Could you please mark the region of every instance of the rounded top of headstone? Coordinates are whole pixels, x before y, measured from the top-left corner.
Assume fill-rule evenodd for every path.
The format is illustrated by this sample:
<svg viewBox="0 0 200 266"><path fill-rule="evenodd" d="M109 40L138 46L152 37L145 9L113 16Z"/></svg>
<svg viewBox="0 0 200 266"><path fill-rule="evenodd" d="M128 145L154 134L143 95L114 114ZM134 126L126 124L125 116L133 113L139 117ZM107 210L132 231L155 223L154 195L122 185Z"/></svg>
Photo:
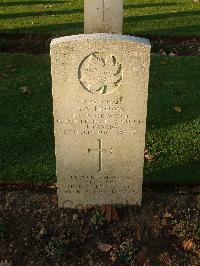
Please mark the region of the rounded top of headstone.
<svg viewBox="0 0 200 266"><path fill-rule="evenodd" d="M76 41L81 41L102 40L106 40L123 41L134 42L140 44L150 46L150 41L147 39L133 36L117 34L98 33L94 33L96 34L83 34L68 36L57 38L53 39L51 42L51 47L55 45L60 44L65 42Z"/></svg>

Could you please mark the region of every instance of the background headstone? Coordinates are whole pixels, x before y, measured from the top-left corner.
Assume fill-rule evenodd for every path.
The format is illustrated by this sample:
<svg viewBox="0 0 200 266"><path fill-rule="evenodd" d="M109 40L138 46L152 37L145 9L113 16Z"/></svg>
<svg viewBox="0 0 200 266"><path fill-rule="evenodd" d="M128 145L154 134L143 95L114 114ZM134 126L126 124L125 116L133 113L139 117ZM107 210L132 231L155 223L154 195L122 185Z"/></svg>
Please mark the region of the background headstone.
<svg viewBox="0 0 200 266"><path fill-rule="evenodd" d="M87 33L116 33L121 34L122 32L123 18L123 0L85 0L84 3L84 32Z"/></svg>
<svg viewBox="0 0 200 266"><path fill-rule="evenodd" d="M104 34L90 34L59 38L52 41L51 48L53 93L56 153L59 207L82 208L92 205L115 204L141 204L142 194L144 153L146 122L150 53L150 45L147 40L128 36Z"/></svg>

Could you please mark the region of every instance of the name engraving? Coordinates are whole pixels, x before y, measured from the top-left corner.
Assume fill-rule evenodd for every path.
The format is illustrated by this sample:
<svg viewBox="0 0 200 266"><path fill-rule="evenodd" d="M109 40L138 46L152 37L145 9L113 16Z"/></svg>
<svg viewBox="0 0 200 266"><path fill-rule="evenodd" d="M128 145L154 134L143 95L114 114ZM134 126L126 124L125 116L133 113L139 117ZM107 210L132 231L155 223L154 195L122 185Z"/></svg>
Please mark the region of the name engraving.
<svg viewBox="0 0 200 266"><path fill-rule="evenodd" d="M144 126L144 120L136 117L133 119L131 115L127 114L125 110L125 106L123 104L123 100L121 99L115 101L113 100L98 100L89 100L83 99L78 101L74 108L73 113L69 115L66 113L66 118L62 119L57 119L56 122L62 126L64 135L105 135L110 133L120 135L135 135L141 128L141 126Z"/></svg>

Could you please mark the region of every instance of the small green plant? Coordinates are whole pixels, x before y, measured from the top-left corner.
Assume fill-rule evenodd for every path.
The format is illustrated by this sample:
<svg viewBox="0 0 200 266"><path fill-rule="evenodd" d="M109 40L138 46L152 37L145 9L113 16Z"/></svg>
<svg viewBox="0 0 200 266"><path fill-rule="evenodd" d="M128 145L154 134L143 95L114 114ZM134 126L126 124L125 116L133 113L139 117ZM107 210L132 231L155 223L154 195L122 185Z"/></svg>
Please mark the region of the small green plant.
<svg viewBox="0 0 200 266"><path fill-rule="evenodd" d="M96 209L92 216L91 217L91 223L94 225L98 225L102 226L105 222L105 218L103 214L100 209Z"/></svg>
<svg viewBox="0 0 200 266"><path fill-rule="evenodd" d="M64 257L65 249L63 243L59 240L55 238L52 238L48 243L45 249L46 253L49 257L56 257L60 259L62 259Z"/></svg>
<svg viewBox="0 0 200 266"><path fill-rule="evenodd" d="M119 248L116 252L117 259L119 263L123 263L134 266L135 264L136 266L136 255L137 249L134 245L132 240L130 240L123 242L119 247Z"/></svg>
<svg viewBox="0 0 200 266"><path fill-rule="evenodd" d="M174 225L178 224L178 221L175 219L171 221L171 224Z"/></svg>

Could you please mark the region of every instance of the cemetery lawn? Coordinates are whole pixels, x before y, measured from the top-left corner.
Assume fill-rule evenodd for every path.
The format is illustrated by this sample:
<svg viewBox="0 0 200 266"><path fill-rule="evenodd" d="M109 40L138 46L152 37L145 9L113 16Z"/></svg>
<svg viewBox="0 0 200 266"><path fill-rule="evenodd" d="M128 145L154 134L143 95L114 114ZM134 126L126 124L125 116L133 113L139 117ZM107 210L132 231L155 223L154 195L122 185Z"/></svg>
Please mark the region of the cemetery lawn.
<svg viewBox="0 0 200 266"><path fill-rule="evenodd" d="M0 34L24 34L27 36L34 34L44 34L53 36L58 35L67 35L78 34L83 31L83 0L72 0L68 1L64 0L14 0L2 0L0 3ZM200 4L198 0L163 0L142 0L138 1L128 0L124 0L124 33L134 35L148 35L193 36L200 36Z"/></svg>
<svg viewBox="0 0 200 266"><path fill-rule="evenodd" d="M54 148L53 125L50 67L50 58L46 55L37 56L16 54L18 55L0 54L0 168L0 181L19 181L52 182L56 181ZM144 171L146 183L167 184L195 184L200 183L200 170L199 165L200 147L199 143L200 125L199 109L200 103L200 81L198 69L200 68L200 57L174 57L153 55L151 59L148 112L147 136L145 158L145 167Z"/></svg>

